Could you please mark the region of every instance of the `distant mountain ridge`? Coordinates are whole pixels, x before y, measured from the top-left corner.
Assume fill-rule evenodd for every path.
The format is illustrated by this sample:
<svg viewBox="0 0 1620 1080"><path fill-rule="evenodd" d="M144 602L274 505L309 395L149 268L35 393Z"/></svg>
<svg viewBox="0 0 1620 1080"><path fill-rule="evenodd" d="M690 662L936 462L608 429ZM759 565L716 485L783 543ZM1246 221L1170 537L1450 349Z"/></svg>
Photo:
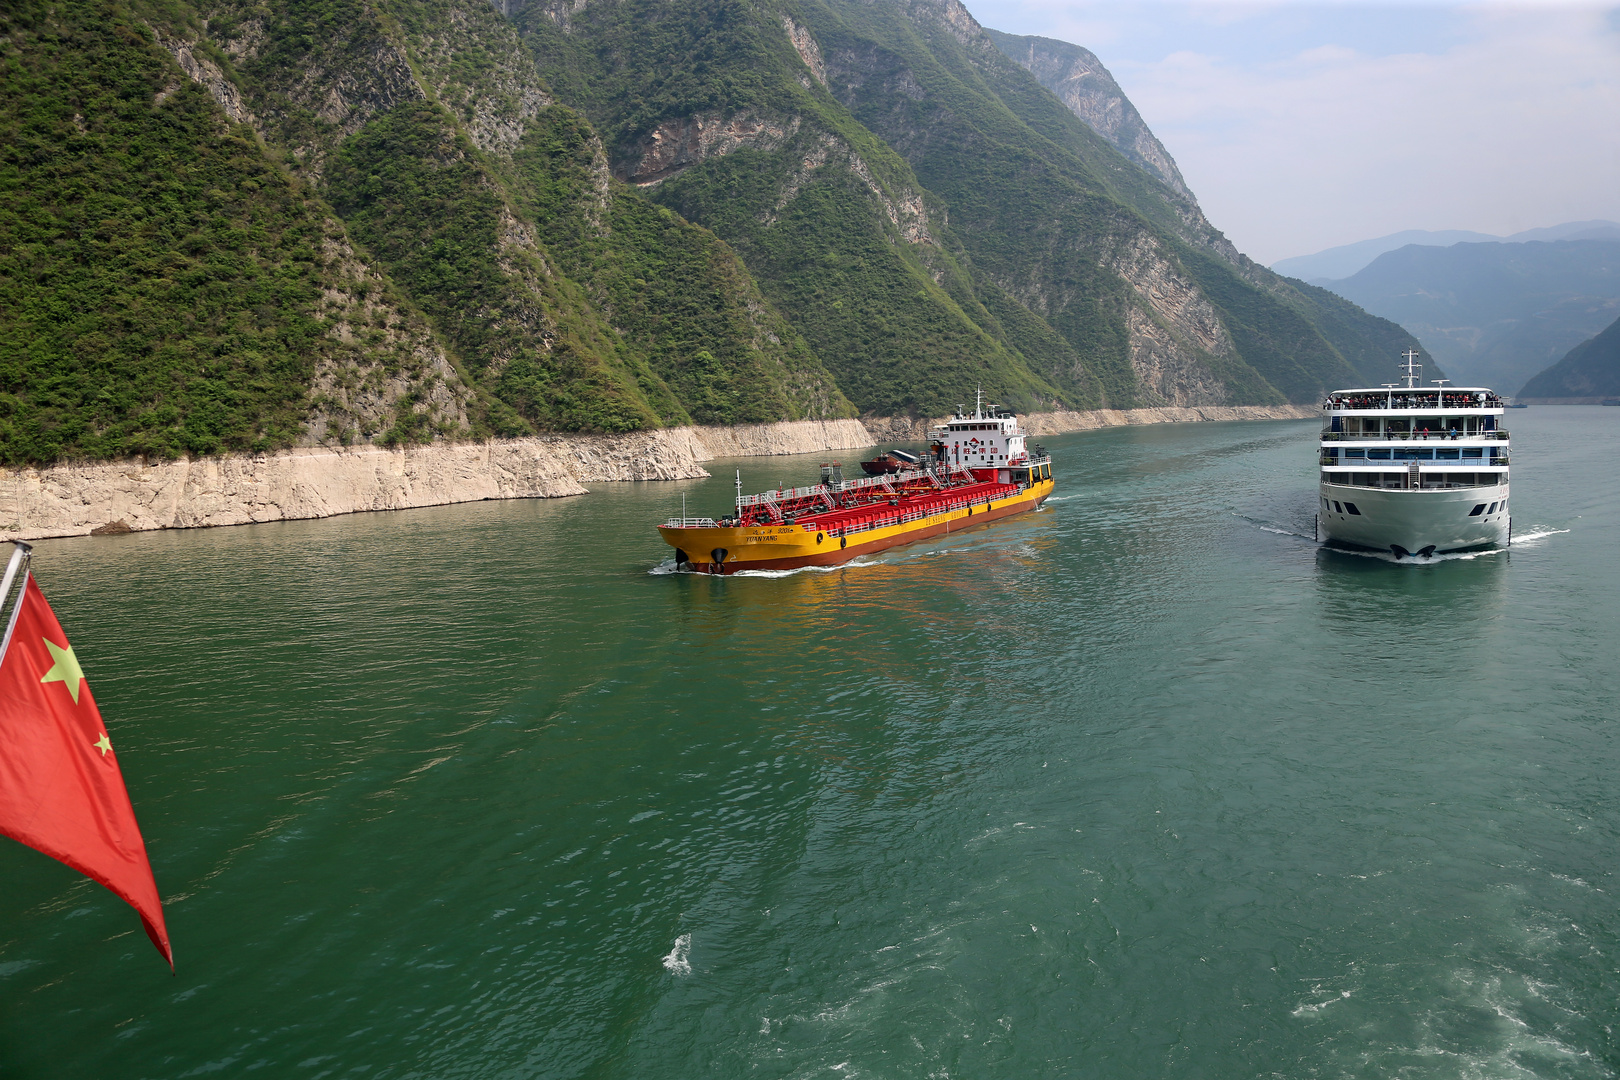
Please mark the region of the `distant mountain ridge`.
<svg viewBox="0 0 1620 1080"><path fill-rule="evenodd" d="M1599 334L1575 347L1558 362L1535 376L1518 391L1518 399L1531 401L1583 399L1591 401L1620 398L1620 317Z"/></svg>
<svg viewBox="0 0 1620 1080"><path fill-rule="evenodd" d="M1354 276L1331 284L1333 291L1372 312L1395 321L1414 334L1456 380L1488 385L1508 394L1620 316L1620 240L1563 240L1514 243L1464 243L1441 248L1413 245L1383 254Z"/></svg>
<svg viewBox="0 0 1620 1080"><path fill-rule="evenodd" d="M1505 236L1461 230L1406 230L1382 237L1334 247L1309 255L1285 258L1270 265L1278 273L1322 286L1354 275L1382 254L1410 245L1444 247L1459 243L1554 241L1564 239L1620 239L1620 223L1603 220L1590 220L1532 229Z"/></svg>

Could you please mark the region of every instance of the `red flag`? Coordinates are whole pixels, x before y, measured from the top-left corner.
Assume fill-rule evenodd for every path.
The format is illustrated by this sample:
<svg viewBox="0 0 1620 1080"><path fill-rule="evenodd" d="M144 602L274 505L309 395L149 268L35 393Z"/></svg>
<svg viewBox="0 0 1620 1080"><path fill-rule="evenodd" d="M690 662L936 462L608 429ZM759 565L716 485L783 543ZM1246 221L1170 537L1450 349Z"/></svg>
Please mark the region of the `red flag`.
<svg viewBox="0 0 1620 1080"><path fill-rule="evenodd" d="M110 739L70 644L30 574L19 597L10 639L0 663L0 832L48 855L99 882L135 908L149 937L173 968L173 959L154 878Z"/></svg>

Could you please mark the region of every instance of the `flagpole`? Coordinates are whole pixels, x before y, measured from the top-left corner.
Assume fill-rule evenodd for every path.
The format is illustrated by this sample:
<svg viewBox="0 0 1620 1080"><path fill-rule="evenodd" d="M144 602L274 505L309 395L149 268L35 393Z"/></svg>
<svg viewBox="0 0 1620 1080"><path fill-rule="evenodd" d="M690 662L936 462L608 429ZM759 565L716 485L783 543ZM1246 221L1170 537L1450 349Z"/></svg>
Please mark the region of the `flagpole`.
<svg viewBox="0 0 1620 1080"><path fill-rule="evenodd" d="M13 541L14 548L3 577L0 581L0 612L4 612L6 603L10 597L14 581L19 571L24 569L30 560L31 545L20 541ZM3 661L21 606L19 601L13 607L5 622L4 636L0 638L0 661Z"/></svg>

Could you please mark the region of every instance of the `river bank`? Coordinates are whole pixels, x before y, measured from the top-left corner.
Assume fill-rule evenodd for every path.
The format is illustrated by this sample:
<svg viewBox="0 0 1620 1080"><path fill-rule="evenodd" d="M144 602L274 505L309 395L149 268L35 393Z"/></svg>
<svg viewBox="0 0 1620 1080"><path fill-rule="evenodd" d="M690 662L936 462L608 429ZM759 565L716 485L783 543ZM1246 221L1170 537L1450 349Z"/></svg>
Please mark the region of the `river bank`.
<svg viewBox="0 0 1620 1080"><path fill-rule="evenodd" d="M557 497L586 494L585 483L694 478L709 475L700 463L718 458L807 454L864 448L878 442L918 441L934 420L884 417L876 420L798 421L728 427L683 427L616 435L546 435L512 440L399 447L311 447L258 456L237 455L168 461L137 459L0 470L0 541L244 524L497 499ZM1252 406L1037 413L1024 417L1026 430L1036 436L1145 423L1297 418L1317 414L1310 406Z"/></svg>

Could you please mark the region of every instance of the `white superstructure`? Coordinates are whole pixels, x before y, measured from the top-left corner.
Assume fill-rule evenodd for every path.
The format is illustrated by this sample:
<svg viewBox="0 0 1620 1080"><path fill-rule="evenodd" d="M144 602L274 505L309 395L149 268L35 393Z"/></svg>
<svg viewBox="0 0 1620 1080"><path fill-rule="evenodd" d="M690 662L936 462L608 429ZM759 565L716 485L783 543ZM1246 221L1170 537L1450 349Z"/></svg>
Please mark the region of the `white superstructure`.
<svg viewBox="0 0 1620 1080"><path fill-rule="evenodd" d="M1327 541L1392 552L1398 557L1505 544L1510 540L1508 432L1501 427L1505 402L1487 387L1450 387L1441 379L1424 388L1416 352L1405 353L1404 384L1335 391L1325 403L1320 448L1319 538Z"/></svg>
<svg viewBox="0 0 1620 1080"><path fill-rule="evenodd" d="M942 425L928 432L931 456L951 466L980 470L994 469L1005 471L1030 464L1032 460L1027 444L1027 438L1014 415L1003 414L996 405L985 411L980 392L971 416L960 406L955 414Z"/></svg>

